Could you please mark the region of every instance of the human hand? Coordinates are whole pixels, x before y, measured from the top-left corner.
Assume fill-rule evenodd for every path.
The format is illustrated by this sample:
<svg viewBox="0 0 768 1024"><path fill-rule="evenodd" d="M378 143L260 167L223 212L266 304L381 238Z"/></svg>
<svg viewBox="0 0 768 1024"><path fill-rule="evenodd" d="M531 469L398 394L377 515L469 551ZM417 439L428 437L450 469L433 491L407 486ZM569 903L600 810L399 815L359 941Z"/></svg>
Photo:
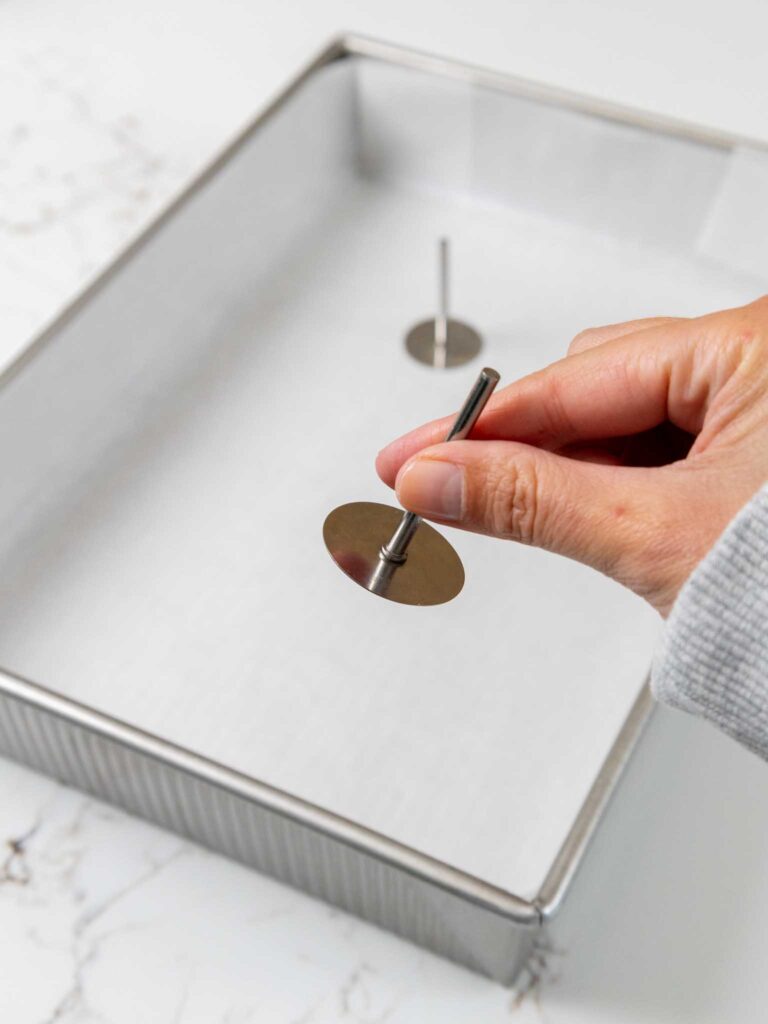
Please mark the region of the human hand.
<svg viewBox="0 0 768 1024"><path fill-rule="evenodd" d="M491 399L472 433L473 440L442 443L452 417L426 424L387 446L376 459L382 481L395 488L402 506L437 522L541 547L588 564L631 588L666 616L688 575L710 549L732 517L768 479L768 296L749 305L692 319L654 318L590 329L576 336L565 358L504 388Z"/></svg>

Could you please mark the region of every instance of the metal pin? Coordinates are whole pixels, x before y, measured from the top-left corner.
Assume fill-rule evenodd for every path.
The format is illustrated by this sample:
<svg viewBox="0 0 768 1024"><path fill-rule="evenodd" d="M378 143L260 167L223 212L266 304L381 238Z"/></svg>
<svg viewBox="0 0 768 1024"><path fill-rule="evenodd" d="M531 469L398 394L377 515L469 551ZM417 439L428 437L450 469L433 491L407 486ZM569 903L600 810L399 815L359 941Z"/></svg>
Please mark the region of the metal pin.
<svg viewBox="0 0 768 1024"><path fill-rule="evenodd" d="M482 340L476 330L462 321L451 318L449 309L450 303L450 242L445 236L438 241L438 258L437 273L438 281L437 308L434 318L419 322L408 331L405 340L406 349L412 357L420 362L439 369L462 365L475 357L482 347Z"/></svg>
<svg viewBox="0 0 768 1024"><path fill-rule="evenodd" d="M438 368L445 368L447 363L448 328L449 310L449 242L447 238L441 238L438 247L438 307L435 321L434 344L434 366Z"/></svg>
<svg viewBox="0 0 768 1024"><path fill-rule="evenodd" d="M447 442L464 439L468 436L500 379L499 372L490 368L484 368L480 373L458 414L446 438ZM381 548L380 557L382 561L398 565L404 563L407 557L407 549L421 522L421 518L412 512L405 512L390 540Z"/></svg>

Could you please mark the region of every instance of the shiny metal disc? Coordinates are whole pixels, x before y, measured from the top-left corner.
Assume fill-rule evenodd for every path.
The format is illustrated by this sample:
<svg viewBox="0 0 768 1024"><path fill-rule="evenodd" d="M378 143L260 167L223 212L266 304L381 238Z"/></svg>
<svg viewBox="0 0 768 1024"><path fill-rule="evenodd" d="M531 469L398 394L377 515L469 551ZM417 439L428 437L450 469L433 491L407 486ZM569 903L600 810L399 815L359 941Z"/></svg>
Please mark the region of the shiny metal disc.
<svg viewBox="0 0 768 1024"><path fill-rule="evenodd" d="M482 347L482 340L479 334L470 326L458 320L448 319L446 323L447 343L445 347L436 345L435 340L436 335L435 320L431 319L417 324L406 334L405 343L407 350L412 357L424 364L437 368L449 368L462 365L474 359L479 353Z"/></svg>
<svg viewBox="0 0 768 1024"><path fill-rule="evenodd" d="M403 514L402 510L378 503L354 502L337 507L326 518L323 529L324 541L332 558L347 576L370 592L395 602L413 605L437 605L451 600L462 590L465 577L462 563L450 543L429 524L422 521L409 546L405 563L397 565L380 557L381 548L391 537Z"/></svg>

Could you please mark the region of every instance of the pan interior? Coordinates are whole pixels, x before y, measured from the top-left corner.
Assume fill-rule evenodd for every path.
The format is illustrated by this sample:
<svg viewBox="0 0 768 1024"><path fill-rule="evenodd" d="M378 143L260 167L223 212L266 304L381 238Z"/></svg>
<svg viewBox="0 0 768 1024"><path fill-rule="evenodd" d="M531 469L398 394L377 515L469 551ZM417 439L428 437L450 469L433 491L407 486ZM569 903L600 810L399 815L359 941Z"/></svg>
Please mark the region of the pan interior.
<svg viewBox="0 0 768 1024"><path fill-rule="evenodd" d="M317 73L80 308L0 394L0 666L314 802L523 896L536 893L645 677L658 631L657 618L640 600L583 566L539 551L457 531L442 531L468 570L464 588L454 600L417 609L372 597L350 583L328 556L320 531L328 510L355 499L388 503L392 494L376 478L372 461L381 445L428 418L457 411L475 366L442 374L409 358L402 341L407 328L430 314L437 238L452 242L452 311L484 336L483 358L509 382L563 355L572 336L584 326L661 313L688 315L749 300L764 283L728 261L728 187L740 155L504 93L365 60L348 60Z"/></svg>

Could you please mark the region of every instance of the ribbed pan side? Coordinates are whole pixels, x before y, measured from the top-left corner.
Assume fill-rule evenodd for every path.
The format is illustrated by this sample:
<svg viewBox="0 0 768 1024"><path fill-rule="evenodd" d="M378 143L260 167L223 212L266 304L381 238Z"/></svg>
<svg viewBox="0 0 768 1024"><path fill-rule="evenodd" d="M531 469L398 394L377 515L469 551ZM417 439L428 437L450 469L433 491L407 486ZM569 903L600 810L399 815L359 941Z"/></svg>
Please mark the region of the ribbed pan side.
<svg viewBox="0 0 768 1024"><path fill-rule="evenodd" d="M402 936L438 954L503 983L511 984L530 951L537 929L512 920L323 831L263 805L210 780L17 697L0 691L0 752L12 758L198 842Z"/></svg>

